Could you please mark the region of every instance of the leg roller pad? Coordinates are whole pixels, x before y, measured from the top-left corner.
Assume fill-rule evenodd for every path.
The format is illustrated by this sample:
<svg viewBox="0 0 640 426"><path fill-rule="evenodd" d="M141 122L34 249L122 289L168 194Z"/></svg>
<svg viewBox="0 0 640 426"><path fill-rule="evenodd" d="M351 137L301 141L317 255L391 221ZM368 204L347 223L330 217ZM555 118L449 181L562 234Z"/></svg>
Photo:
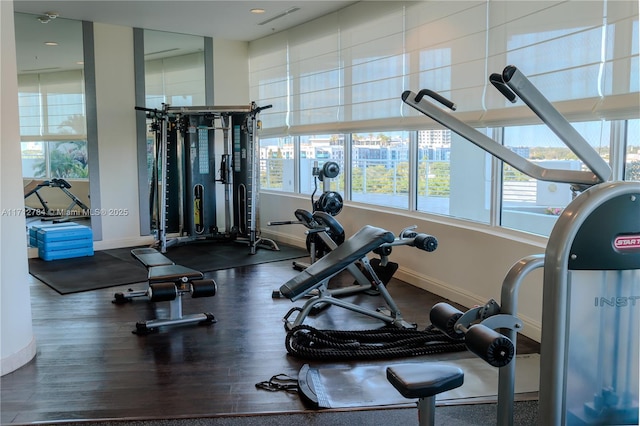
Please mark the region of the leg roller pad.
<svg viewBox="0 0 640 426"><path fill-rule="evenodd" d="M507 365L513 358L515 354L515 349L511 340L505 336L481 324L477 324L470 327L465 335L465 343L468 349L482 359L492 366L499 368Z"/></svg>
<svg viewBox="0 0 640 426"><path fill-rule="evenodd" d="M459 318L464 314L459 310L448 304L448 303L441 302L434 305L430 311L430 320L433 325L453 339L460 339L464 338L464 333L457 331L454 327Z"/></svg>
<svg viewBox="0 0 640 426"><path fill-rule="evenodd" d="M194 280L190 282L190 292L192 298L206 297L210 297L215 296L217 290L217 286L215 281L211 279L204 279L200 280Z"/></svg>
<svg viewBox="0 0 640 426"><path fill-rule="evenodd" d="M157 283L149 284L149 287L147 291L148 296L151 301L154 302L168 301L175 300L178 294L177 288L175 284L171 282L167 283Z"/></svg>

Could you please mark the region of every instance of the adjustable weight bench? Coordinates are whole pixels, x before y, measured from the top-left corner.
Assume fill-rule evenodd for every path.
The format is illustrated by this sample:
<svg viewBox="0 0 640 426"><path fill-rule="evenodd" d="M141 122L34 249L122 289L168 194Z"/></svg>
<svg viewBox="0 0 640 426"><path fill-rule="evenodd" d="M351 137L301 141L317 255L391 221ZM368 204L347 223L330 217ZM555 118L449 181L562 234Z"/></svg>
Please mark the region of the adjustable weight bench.
<svg viewBox="0 0 640 426"><path fill-rule="evenodd" d="M269 225L302 224L307 228L307 248L310 254L312 265L319 258L336 249L345 239L344 228L335 218L328 213L321 211L311 213L303 209L297 209L294 213L298 221L269 222ZM358 259L344 268L355 278L354 284L346 287L328 289L331 295L336 297L352 295L361 292L378 295L371 282L356 264L362 259ZM382 280L386 284L397 268L397 263L384 268ZM293 261L294 268L300 271L308 268L310 264L304 264L298 261ZM272 293L272 298L278 298L284 296L277 290ZM305 294L309 297L317 295L317 291L312 291ZM329 305L321 306L317 304L313 307L318 310ZM373 268L380 267L379 263L375 263ZM321 256L315 257L320 252Z"/></svg>
<svg viewBox="0 0 640 426"><path fill-rule="evenodd" d="M115 294L113 302L117 304L126 303L137 297L146 297L153 302L170 301L170 318L156 319L137 323L133 334L147 334L154 331L163 326L193 323L200 323L209 324L216 321L212 313L203 313L187 315L182 315L182 296L189 292L192 298L209 297L216 295L217 286L213 279L205 279L202 272L178 265L156 250L151 248L138 248L131 251L132 256L142 263L148 270L148 280L149 286L147 290L134 291L130 290L126 293L119 292Z"/></svg>
<svg viewBox="0 0 640 426"><path fill-rule="evenodd" d="M396 239L393 233L377 227L366 225L343 243L285 283L280 288L280 293L294 302L306 296L315 291L315 295L309 298L302 307L294 307L284 316L285 328L289 330L301 324L317 304L329 304L339 306L352 311L378 319L388 324L404 328L416 328L415 324L410 324L404 321L398 308L367 258L368 253L382 247L389 247L393 245L410 245L426 251L433 251L437 246L437 242L434 237L424 234L412 234L411 238L402 238ZM328 281L337 274L346 269L356 261L360 261L362 266L368 273L372 280L372 284L387 304L388 312L382 312L382 309L373 310L333 297L332 292L327 289ZM299 312L293 321L288 320L294 312Z"/></svg>

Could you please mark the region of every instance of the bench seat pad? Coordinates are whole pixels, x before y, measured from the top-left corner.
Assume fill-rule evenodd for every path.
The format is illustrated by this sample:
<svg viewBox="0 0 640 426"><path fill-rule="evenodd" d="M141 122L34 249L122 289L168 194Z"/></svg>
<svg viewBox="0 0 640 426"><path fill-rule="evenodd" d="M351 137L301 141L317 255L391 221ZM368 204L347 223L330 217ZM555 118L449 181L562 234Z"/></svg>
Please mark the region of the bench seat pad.
<svg viewBox="0 0 640 426"><path fill-rule="evenodd" d="M152 248L137 248L131 250L131 255L139 261L147 268L164 265L172 265L175 263L156 250Z"/></svg>
<svg viewBox="0 0 640 426"><path fill-rule="evenodd" d="M464 380L464 373L460 368L451 365L436 363L407 363L405 364L392 365L387 368L387 378L392 385L406 398L424 398L433 396L458 387L462 385Z"/></svg>
<svg viewBox="0 0 640 426"><path fill-rule="evenodd" d="M161 265L148 268L148 278L150 283L161 282L167 282L190 281L196 279L203 279L203 273L180 265Z"/></svg>

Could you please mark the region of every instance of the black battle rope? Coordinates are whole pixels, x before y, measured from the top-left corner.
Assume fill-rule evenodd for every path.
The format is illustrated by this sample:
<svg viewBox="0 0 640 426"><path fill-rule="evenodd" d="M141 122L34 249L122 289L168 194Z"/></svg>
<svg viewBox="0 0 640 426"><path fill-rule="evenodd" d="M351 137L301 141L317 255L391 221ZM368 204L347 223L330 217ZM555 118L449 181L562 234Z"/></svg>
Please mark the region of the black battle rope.
<svg viewBox="0 0 640 426"><path fill-rule="evenodd" d="M432 326L423 331L412 329L384 328L373 330L352 331L318 330L312 327L304 325L300 325L291 329L286 336L285 346L289 354L301 358L324 361L364 360L383 359L426 355L447 352L453 352L466 350L465 343L461 340L454 340L439 330Z"/></svg>

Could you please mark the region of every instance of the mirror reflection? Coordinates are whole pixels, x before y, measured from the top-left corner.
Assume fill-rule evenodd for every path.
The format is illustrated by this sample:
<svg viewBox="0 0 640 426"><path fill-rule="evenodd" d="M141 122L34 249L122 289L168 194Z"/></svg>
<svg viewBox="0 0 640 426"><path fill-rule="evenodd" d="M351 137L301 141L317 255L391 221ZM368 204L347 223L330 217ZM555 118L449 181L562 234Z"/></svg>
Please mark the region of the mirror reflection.
<svg viewBox="0 0 640 426"><path fill-rule="evenodd" d="M85 104L82 22L51 16L46 19L38 15L15 13L15 20L21 153L26 215L34 220L60 220L70 218L77 219L88 216L90 206L89 193L89 159L87 153L87 138Z"/></svg>

